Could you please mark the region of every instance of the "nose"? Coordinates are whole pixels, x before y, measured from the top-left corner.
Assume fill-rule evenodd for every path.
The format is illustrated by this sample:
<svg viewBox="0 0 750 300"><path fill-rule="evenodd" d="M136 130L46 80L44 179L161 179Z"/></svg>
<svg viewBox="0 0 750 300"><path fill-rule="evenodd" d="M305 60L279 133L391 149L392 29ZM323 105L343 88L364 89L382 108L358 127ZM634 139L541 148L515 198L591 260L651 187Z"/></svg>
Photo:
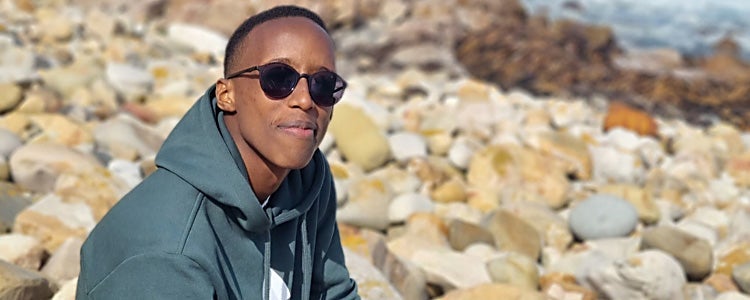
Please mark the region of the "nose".
<svg viewBox="0 0 750 300"><path fill-rule="evenodd" d="M295 107L300 108L304 110L308 110L312 108L314 104L309 89L309 78L306 74L301 76L296 86L291 95L287 97L287 102L290 107Z"/></svg>

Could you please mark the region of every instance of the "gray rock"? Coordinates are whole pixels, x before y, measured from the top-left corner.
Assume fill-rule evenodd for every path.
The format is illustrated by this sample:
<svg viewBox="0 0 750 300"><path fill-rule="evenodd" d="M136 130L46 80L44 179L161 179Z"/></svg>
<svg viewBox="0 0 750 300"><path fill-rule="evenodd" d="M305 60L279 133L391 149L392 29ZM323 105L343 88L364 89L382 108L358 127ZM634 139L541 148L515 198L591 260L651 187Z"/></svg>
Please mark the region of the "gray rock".
<svg viewBox="0 0 750 300"><path fill-rule="evenodd" d="M671 226L660 226L646 230L643 234L642 247L643 249L655 248L663 251L671 255L678 260L688 276L692 280L701 280L710 274L713 266L713 250L710 244L705 240L682 230Z"/></svg>
<svg viewBox="0 0 750 300"><path fill-rule="evenodd" d="M634 230L638 222L638 214L635 207L627 201L617 196L602 194L596 194L577 204L571 209L568 220L570 228L574 235L583 240L614 237L622 237L627 235Z"/></svg>
<svg viewBox="0 0 750 300"><path fill-rule="evenodd" d="M734 268L732 273L732 277L739 287L743 291L750 294L750 263L745 263Z"/></svg>
<svg viewBox="0 0 750 300"><path fill-rule="evenodd" d="M12 132L5 129L0 129L0 156L8 158L13 151L19 147L23 145L23 142L19 136Z"/></svg>
<svg viewBox="0 0 750 300"><path fill-rule="evenodd" d="M0 182L0 233L8 232L13 226L14 221L17 215L25 208L32 204L31 199L23 194L23 191L16 185L6 182Z"/></svg>
<svg viewBox="0 0 750 300"><path fill-rule="evenodd" d="M54 295L49 282L37 272L30 271L6 262L0 259L0 299L24 300L43 299L49 299Z"/></svg>

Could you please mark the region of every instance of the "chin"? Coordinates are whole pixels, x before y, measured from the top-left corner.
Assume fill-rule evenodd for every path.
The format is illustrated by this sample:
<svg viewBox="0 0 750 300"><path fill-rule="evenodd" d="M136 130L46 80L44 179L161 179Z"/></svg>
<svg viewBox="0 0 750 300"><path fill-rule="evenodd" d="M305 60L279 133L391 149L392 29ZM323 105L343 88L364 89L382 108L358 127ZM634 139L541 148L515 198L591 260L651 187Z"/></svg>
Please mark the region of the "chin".
<svg viewBox="0 0 750 300"><path fill-rule="evenodd" d="M307 166L311 162L312 158L314 152L312 152L308 155L298 155L294 157L285 157L279 160L278 166L283 168L292 170L301 169Z"/></svg>

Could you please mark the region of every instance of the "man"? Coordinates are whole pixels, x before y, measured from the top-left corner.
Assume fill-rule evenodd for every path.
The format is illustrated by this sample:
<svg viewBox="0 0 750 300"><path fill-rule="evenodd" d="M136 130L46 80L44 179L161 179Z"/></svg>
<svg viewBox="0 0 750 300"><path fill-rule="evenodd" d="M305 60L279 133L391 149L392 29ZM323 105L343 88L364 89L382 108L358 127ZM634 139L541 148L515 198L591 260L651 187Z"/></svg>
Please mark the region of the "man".
<svg viewBox="0 0 750 300"><path fill-rule="evenodd" d="M248 19L235 32L228 42L225 61L225 73L186 114L164 143L156 158L157 170L114 206L91 233L83 247L77 299L357 299L357 288L346 269L335 218L336 207L334 187L326 159L318 149L331 118L334 105L340 98L347 83L335 73L333 42L319 16L309 10L292 6L281 6L263 12Z"/></svg>

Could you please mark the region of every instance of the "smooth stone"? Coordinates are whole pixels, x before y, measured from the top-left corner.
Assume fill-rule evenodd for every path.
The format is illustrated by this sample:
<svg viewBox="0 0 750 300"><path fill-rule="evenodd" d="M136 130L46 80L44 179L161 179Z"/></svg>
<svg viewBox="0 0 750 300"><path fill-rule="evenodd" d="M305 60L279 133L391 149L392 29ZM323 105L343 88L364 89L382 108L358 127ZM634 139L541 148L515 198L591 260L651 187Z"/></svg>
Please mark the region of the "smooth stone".
<svg viewBox="0 0 750 300"><path fill-rule="evenodd" d="M689 279L694 280L701 280L711 273L713 266L713 249L707 241L677 228L670 226L660 226L648 229L643 232L642 248L647 249L655 248L663 251L673 256L682 266Z"/></svg>
<svg viewBox="0 0 750 300"><path fill-rule="evenodd" d="M390 145L386 136L371 118L360 108L343 103L336 106L336 113L329 126L329 133L333 135L336 140L337 148L347 160L359 165L366 171L370 171L383 165L391 156Z"/></svg>
<svg viewBox="0 0 750 300"><path fill-rule="evenodd" d="M452 248L459 251L462 251L473 244L479 243L483 243L494 246L494 238L491 233L479 225L457 219L453 219L448 224L448 240Z"/></svg>
<svg viewBox="0 0 750 300"><path fill-rule="evenodd" d="M391 201L388 214L390 223L401 223L408 219L408 217L417 212L434 212L434 205L431 199L425 195L414 193L404 194L398 196Z"/></svg>
<svg viewBox="0 0 750 300"><path fill-rule="evenodd" d="M48 143L54 143L72 147L91 144L94 139L89 129L83 124L63 115L48 113L31 115L29 118L33 126L39 129L40 133L34 137L33 142L37 143L41 142Z"/></svg>
<svg viewBox="0 0 750 300"><path fill-rule="evenodd" d="M134 96L141 96L146 94L151 91L154 83L154 79L152 74L149 71L142 68L127 64L110 62L106 65L105 74L107 81L115 90L124 95L128 99Z"/></svg>
<svg viewBox="0 0 750 300"><path fill-rule="evenodd" d="M53 300L75 300L76 295L78 278L77 277L68 281L61 285L60 289L56 292L52 299Z"/></svg>
<svg viewBox="0 0 750 300"><path fill-rule="evenodd" d="M0 82L20 82L29 80L35 78L35 72L34 68L35 60L35 53L29 48L25 48L16 46L15 43L10 35L3 35L0 39Z"/></svg>
<svg viewBox="0 0 750 300"><path fill-rule="evenodd" d="M453 143L448 151L448 157L451 163L457 167L463 170L468 169L471 159L474 154L480 147L479 143L475 142L470 139L463 137L458 137Z"/></svg>
<svg viewBox="0 0 750 300"><path fill-rule="evenodd" d="M742 291L746 293L750 294L750 263L746 263L742 265L736 266L732 272L732 277Z"/></svg>
<svg viewBox="0 0 750 300"><path fill-rule="evenodd" d="M568 219L571 231L579 238L583 240L626 236L633 231L638 223L638 215L636 209L627 201L619 197L608 195L601 194L594 195L579 203L574 205L570 212Z"/></svg>
<svg viewBox="0 0 750 300"><path fill-rule="evenodd" d="M492 282L485 268L485 262L480 258L462 253L452 251L424 249L415 251L410 261L419 266L425 273L429 283L436 284L444 288L445 290L467 288L481 284Z"/></svg>
<svg viewBox="0 0 750 300"><path fill-rule="evenodd" d="M12 228L17 215L25 208L32 204L32 199L24 193L24 190L11 183L0 181L0 233L8 232Z"/></svg>
<svg viewBox="0 0 750 300"><path fill-rule="evenodd" d="M475 224L479 224L481 221L483 216L483 212L465 203L452 202L450 203L435 203L435 213L439 216L446 220L451 220L455 219Z"/></svg>
<svg viewBox="0 0 750 300"><path fill-rule="evenodd" d="M442 219L435 215L424 213L415 213L407 221L406 225L401 234L393 237L389 230L389 239L387 243L388 250L406 261L413 262L413 257L415 252L427 249L434 251L440 250L443 252L450 252L451 250L447 237L447 226Z"/></svg>
<svg viewBox="0 0 750 300"><path fill-rule="evenodd" d="M534 220L528 223L540 233L543 240L543 245L554 247L564 251L573 241L573 235L570 230L566 219L562 217L559 213L545 205L539 203L527 202L506 203L502 204L502 208L507 210L513 213L522 219L527 220Z"/></svg>
<svg viewBox="0 0 750 300"><path fill-rule="evenodd" d="M171 23L167 29L167 37L171 40L177 43L188 47L195 51L207 53L213 55L218 58L224 56L225 47L228 41L228 38L221 34L205 27L188 24L178 23Z"/></svg>
<svg viewBox="0 0 750 300"><path fill-rule="evenodd" d="M718 295L715 299L716 300L750 300L750 296L746 294L735 291L730 291L732 292L725 292Z"/></svg>
<svg viewBox="0 0 750 300"><path fill-rule="evenodd" d="M11 156L9 161L12 176L15 182L21 187L30 191L42 193L52 191L57 180L61 174L70 172L74 173L87 172L101 167L101 164L92 156L62 145L47 143L32 143L18 148Z"/></svg>
<svg viewBox="0 0 750 300"><path fill-rule="evenodd" d="M497 248L502 251L513 251L527 256L534 260L538 259L541 252L542 240L540 235L534 227L526 220L522 219L510 211L499 209L488 215L486 220L483 221L483 226L492 234Z"/></svg>
<svg viewBox="0 0 750 300"><path fill-rule="evenodd" d="M731 276L721 273L714 272L701 282L711 289L717 292L738 291L739 289L737 285L733 280Z"/></svg>
<svg viewBox="0 0 750 300"><path fill-rule="evenodd" d="M390 135L388 138L391 152L394 158L399 161L405 161L414 157L425 157L427 154L427 145L425 139L421 135L409 132L399 132Z"/></svg>
<svg viewBox="0 0 750 300"><path fill-rule="evenodd" d="M53 295L52 287L48 281L38 273L13 265L0 259L0 299L19 300L46 299L50 299Z"/></svg>
<svg viewBox="0 0 750 300"><path fill-rule="evenodd" d="M86 236L96 224L91 208L84 204L78 203L65 203L59 196L52 194L48 194L36 202L22 211L17 217L13 228L13 232L24 234L35 237L42 242L46 251L53 253L66 240L70 237L74 237L85 238Z"/></svg>
<svg viewBox="0 0 750 300"><path fill-rule="evenodd" d="M427 280L424 272L411 262L402 259L389 250L384 239L382 237L372 246L371 255L373 263L386 277L390 283L394 285L395 287L405 299L427 299Z"/></svg>
<svg viewBox="0 0 750 300"><path fill-rule="evenodd" d="M77 277L80 272L80 251L83 243L83 239L76 237L67 238L52 255L41 270L41 273L45 275L48 279L52 279L56 284L62 284Z"/></svg>
<svg viewBox="0 0 750 300"><path fill-rule="evenodd" d="M71 96L76 90L82 86L88 86L97 79L104 77L103 64L94 58L80 59L74 60L73 64L59 68L55 68L39 71L40 75L46 86L59 93L65 98Z"/></svg>
<svg viewBox="0 0 750 300"><path fill-rule="evenodd" d="M127 160L117 159L113 159L108 163L107 169L115 176L123 181L127 186L127 190L131 189L141 182L143 178L141 174L140 164L136 162L132 162Z"/></svg>
<svg viewBox="0 0 750 300"><path fill-rule="evenodd" d="M541 276L539 282L542 292L549 297L553 299L567 299L590 300L594 300L598 299L597 293L592 290L579 285L576 281L576 279L573 275L564 273L552 272L553 273L548 273Z"/></svg>
<svg viewBox="0 0 750 300"><path fill-rule="evenodd" d="M363 299L395 299L393 300L403 299L396 289L385 277L382 273L365 258L354 252L345 249L344 253L346 261L346 265L351 277L357 282L359 287L358 294Z"/></svg>
<svg viewBox="0 0 750 300"><path fill-rule="evenodd" d="M40 242L37 238L30 236L21 234L13 233L14 234L0 235L0 259L26 269L35 271L39 269L46 254Z"/></svg>
<svg viewBox="0 0 750 300"><path fill-rule="evenodd" d="M100 220L109 210L115 204L130 190L129 186L117 176L115 176L108 170L102 167L99 167L89 172L83 173L75 173L69 172L61 174L58 178L53 193L61 197L66 203L75 204L84 204L91 209L95 220ZM89 187L97 187L95 190Z"/></svg>
<svg viewBox="0 0 750 300"><path fill-rule="evenodd" d="M493 282L498 283L504 283L530 290L537 290L539 283L539 271L535 261L527 256L512 252L508 252L501 256L487 262L486 268Z"/></svg>
<svg viewBox="0 0 750 300"><path fill-rule="evenodd" d="M0 95L0 112L5 112L12 109L18 105L21 101L23 96L23 92L21 88L17 85L12 83L4 83L0 82L0 88L3 92Z"/></svg>
<svg viewBox="0 0 750 300"><path fill-rule="evenodd" d="M437 203L464 202L466 201L468 194L465 183L458 177L454 177L442 183L435 187L430 193L430 197Z"/></svg>
<svg viewBox="0 0 750 300"><path fill-rule="evenodd" d="M346 224L378 230L383 230L387 228L389 224L389 207L393 197L393 193L390 186L380 178L370 176L358 179L349 183L347 200L343 207L339 208L337 212L337 220Z"/></svg>
<svg viewBox="0 0 750 300"><path fill-rule="evenodd" d="M681 299L690 300L715 300L719 293L715 289L710 286L706 284L688 283L683 289L684 297Z"/></svg>
<svg viewBox="0 0 750 300"><path fill-rule="evenodd" d="M539 300L548 299L545 295L536 291L531 291L518 287L512 285L496 283L487 283L463 289L459 289L451 291L436 299L437 300L452 300L475 299L512 299L535 300Z"/></svg>
<svg viewBox="0 0 750 300"><path fill-rule="evenodd" d="M383 168L378 169L370 173L371 177L379 178L385 182L391 187L394 194L401 194L418 193L423 184L419 177L414 174L395 165L391 164ZM356 165L349 168L350 173L360 174L364 172L360 169L358 169Z"/></svg>
<svg viewBox="0 0 750 300"><path fill-rule="evenodd" d="M605 297L609 299L645 299L664 300L679 299L682 295L682 289L686 282L683 270L678 262L668 254L658 250L647 250L631 256L626 259L616 261L612 264L595 269L587 276L586 281Z"/></svg>
<svg viewBox="0 0 750 300"><path fill-rule="evenodd" d="M93 134L97 147L110 154L114 157L132 161L139 157L147 157L155 155L166 137L153 128L132 117L125 115L118 115L117 117L111 118L97 125L93 130Z"/></svg>
<svg viewBox="0 0 750 300"><path fill-rule="evenodd" d="M6 159L10 157L11 153L24 144L18 135L8 130L0 128L0 155L6 158Z"/></svg>

